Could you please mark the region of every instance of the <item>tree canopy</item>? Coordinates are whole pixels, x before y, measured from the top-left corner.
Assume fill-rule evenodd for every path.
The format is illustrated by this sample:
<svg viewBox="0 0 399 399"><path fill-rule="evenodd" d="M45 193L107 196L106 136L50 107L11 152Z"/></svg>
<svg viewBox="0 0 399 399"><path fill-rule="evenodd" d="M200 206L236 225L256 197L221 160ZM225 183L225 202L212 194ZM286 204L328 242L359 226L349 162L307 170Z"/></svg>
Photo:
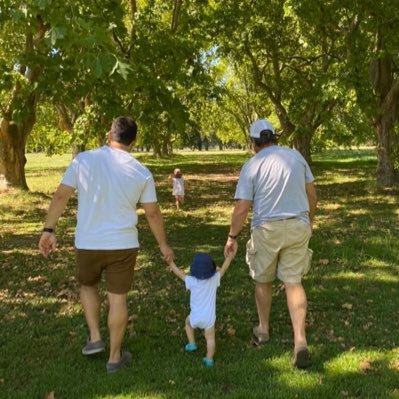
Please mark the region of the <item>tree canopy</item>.
<svg viewBox="0 0 399 399"><path fill-rule="evenodd" d="M248 124L257 117L269 117L282 133L282 142L299 150L310 163L313 151L332 145L375 143L378 157L377 182L382 188L397 183L399 142L397 128L399 95L398 68L399 40L396 34L399 11L394 0L356 2L303 0L252 2L242 0L210 1L203 0L166 2L159 0L76 0L0 0L0 178L8 185L27 189L24 171L26 148L48 152L79 151L103 144L106 132L115 116L125 114L133 116L139 124L139 145L151 149L158 156L172 155L173 148L184 146L202 148L203 144L228 145L248 145Z"/></svg>

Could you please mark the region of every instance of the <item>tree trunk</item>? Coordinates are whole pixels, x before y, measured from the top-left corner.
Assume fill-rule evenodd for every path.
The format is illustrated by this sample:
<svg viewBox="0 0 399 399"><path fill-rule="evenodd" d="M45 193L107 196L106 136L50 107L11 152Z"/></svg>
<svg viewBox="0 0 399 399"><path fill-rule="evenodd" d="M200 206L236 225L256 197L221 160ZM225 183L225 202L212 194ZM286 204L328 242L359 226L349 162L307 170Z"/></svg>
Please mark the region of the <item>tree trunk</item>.
<svg viewBox="0 0 399 399"><path fill-rule="evenodd" d="M13 100L4 115L0 120L0 180L4 186L18 188L24 190L28 190L25 175L25 169L26 159L25 154L26 140L32 129L36 121L36 109L37 97L35 93L30 93L24 102L23 106L27 115L23 121L17 124L11 117L13 113ZM19 90L19 85L17 85L14 91L15 95Z"/></svg>
<svg viewBox="0 0 399 399"><path fill-rule="evenodd" d="M296 135L294 138L294 146L296 150L298 150L308 163L310 165L312 160L311 157L310 145L311 141L311 136L307 134L299 134L301 135Z"/></svg>
<svg viewBox="0 0 399 399"><path fill-rule="evenodd" d="M396 182L396 175L392 158L392 154L391 135L390 129L385 120L387 116L381 115L378 121L375 122L375 129L377 137L377 159L376 180L377 188L392 187ZM388 119L390 116L388 114Z"/></svg>
<svg viewBox="0 0 399 399"><path fill-rule="evenodd" d="M165 137L164 140L162 142L162 154L160 154L164 157L170 156L169 155L169 144L170 144L168 140Z"/></svg>
<svg viewBox="0 0 399 399"><path fill-rule="evenodd" d="M58 120L58 124L61 129L68 132L72 137L74 130L74 124L77 118L76 114L68 109L62 102L55 103L55 107L57 111L59 119ZM72 143L72 160L81 152L85 151L85 144L80 144Z"/></svg>
<svg viewBox="0 0 399 399"><path fill-rule="evenodd" d="M394 147L391 136L393 132L395 124L398 119L399 101L399 82L395 80L392 72L393 64L391 57L387 55L384 57L375 59L371 61L369 71L371 81L375 92L378 96L378 113L373 123L375 129L377 140L377 159L376 184L378 188L390 187L397 183L397 177L392 156ZM382 48L382 38L377 42L378 48Z"/></svg>
<svg viewBox="0 0 399 399"><path fill-rule="evenodd" d="M162 153L161 149L161 145L160 144L157 140L152 143L153 149L153 153L155 157L160 158Z"/></svg>
<svg viewBox="0 0 399 399"><path fill-rule="evenodd" d="M73 159L81 152L85 151L86 149L85 144L79 144L73 143L72 146L72 159Z"/></svg>
<svg viewBox="0 0 399 399"><path fill-rule="evenodd" d="M18 127L14 122L9 122L4 119L1 120L0 137L0 183L4 188L9 187L19 188L23 190L28 190L25 175L25 166L26 162L25 151L26 138L30 131L23 131L22 126Z"/></svg>
<svg viewBox="0 0 399 399"><path fill-rule="evenodd" d="M26 93L22 88L21 82L17 79L9 98L8 104L5 108L1 107L2 114L0 120L0 181L6 186L28 190L25 175L25 169L26 159L25 155L26 139L32 130L36 120L36 108L39 95L38 90L34 85L42 71L44 65L38 65L28 68L27 65L21 64L18 69L21 76L23 76L33 87L31 93ZM30 32L25 35L25 49L24 58L29 58L35 50L35 48L42 40L49 26L44 23L40 15L36 15L37 27L36 33ZM23 120L19 122L13 120L14 110L22 110L25 116Z"/></svg>

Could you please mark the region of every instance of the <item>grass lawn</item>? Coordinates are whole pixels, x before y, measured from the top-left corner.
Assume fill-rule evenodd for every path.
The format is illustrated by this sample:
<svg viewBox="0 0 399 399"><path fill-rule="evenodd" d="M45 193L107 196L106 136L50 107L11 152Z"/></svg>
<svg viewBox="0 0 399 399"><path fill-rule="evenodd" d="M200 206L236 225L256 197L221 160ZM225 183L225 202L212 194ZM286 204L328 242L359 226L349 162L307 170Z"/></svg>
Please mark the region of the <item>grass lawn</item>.
<svg viewBox="0 0 399 399"><path fill-rule="evenodd" d="M139 221L141 247L134 283L128 297L130 317L125 346L133 353L134 361L131 367L114 375L105 375L106 358L105 354L87 360L80 352L87 335L83 314L78 303L78 288L74 278L73 240L76 199L72 199L57 228L60 249L47 260L40 256L37 249L39 235L50 199L70 159L69 155L48 158L40 154L29 154L26 171L30 193L10 191L0 195L0 399L40 399L53 392L56 399L205 398L399 398L399 210L398 190L383 194L376 192L374 183L375 157L372 150L332 151L315 156L312 168L317 181L319 208L311 244L314 254L312 269L304 280L309 302L308 339L315 363L307 372L291 368L292 335L283 287L276 281L273 296L270 344L256 349L250 343L251 329L257 318L251 281L244 258L245 243L249 236L249 224L239 237L239 252L223 281L218 293L217 314L217 350L214 369L205 369L200 362L205 352L205 340L199 336L199 352L187 355L182 349L185 343L184 320L188 312L188 296L181 281L167 271L143 217ZM171 160L156 160L145 154L137 155L153 172L170 242L176 253L176 264L187 268L195 251L209 251L219 266L223 260L223 249L228 231L235 187L241 165L249 154L233 152L180 152ZM168 176L176 166L181 168L186 182L186 203L182 212L175 212ZM102 314L103 338L107 340L105 303Z"/></svg>

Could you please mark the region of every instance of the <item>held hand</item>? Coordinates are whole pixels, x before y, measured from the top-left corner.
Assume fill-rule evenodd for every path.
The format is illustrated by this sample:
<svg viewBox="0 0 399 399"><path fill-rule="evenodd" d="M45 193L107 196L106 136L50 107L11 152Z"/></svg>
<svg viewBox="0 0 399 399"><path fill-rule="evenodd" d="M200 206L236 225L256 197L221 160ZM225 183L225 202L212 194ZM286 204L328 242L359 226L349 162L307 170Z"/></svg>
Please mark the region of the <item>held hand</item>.
<svg viewBox="0 0 399 399"><path fill-rule="evenodd" d="M224 254L225 258L232 256L234 257L236 255L238 248L238 244L236 240L234 239L228 238L227 242L226 242L224 250Z"/></svg>
<svg viewBox="0 0 399 399"><path fill-rule="evenodd" d="M166 244L160 246L160 250L163 256L163 258L169 265L174 259L174 254L173 249Z"/></svg>
<svg viewBox="0 0 399 399"><path fill-rule="evenodd" d="M56 246L57 242L55 235L53 233L43 232L40 238L39 243L39 250L41 254L45 257L48 257L48 255L56 250Z"/></svg>

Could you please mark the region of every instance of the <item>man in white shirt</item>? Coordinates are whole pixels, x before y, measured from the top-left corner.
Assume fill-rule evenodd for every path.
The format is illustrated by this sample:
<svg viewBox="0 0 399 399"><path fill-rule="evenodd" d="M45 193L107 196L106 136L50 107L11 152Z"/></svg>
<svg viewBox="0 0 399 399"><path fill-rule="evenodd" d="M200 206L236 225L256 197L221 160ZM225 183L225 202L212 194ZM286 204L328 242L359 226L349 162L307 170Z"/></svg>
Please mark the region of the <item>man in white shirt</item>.
<svg viewBox="0 0 399 399"><path fill-rule="evenodd" d="M130 151L136 139L137 129L136 123L129 117L118 117L114 121L108 134L109 145L79 154L68 167L61 182L52 199L39 245L40 252L46 257L56 249L55 226L72 194L77 191L78 201L77 224L75 234L75 246L77 277L80 284L80 297L90 334L87 342L81 352L85 355L90 355L104 351L105 346L101 338L99 325L100 315L100 300L97 286L104 271L109 304L108 323L110 339L110 353L106 368L108 373L114 373L131 362L131 354L121 348L128 320L127 303L127 295L133 279L133 272L139 247L136 206L139 202L144 209L147 220L165 261L170 262L174 257L173 251L168 245L165 233L163 219L158 206L153 176L147 168L131 156Z"/></svg>
<svg viewBox="0 0 399 399"><path fill-rule="evenodd" d="M269 339L269 319L272 300L272 283L276 276L284 283L294 334L294 349L293 366L300 368L310 367L311 362L307 344L305 326L307 303L306 294L301 282L302 276L310 269L311 251L308 247L317 201L313 175L307 163L300 153L289 148L277 146L277 136L271 122L262 119L254 122L250 128L250 136L255 154L242 168L235 195L236 203L232 216L230 231L225 247L225 257L232 251L235 255L237 251L236 238L245 223L249 211L252 206L253 214L251 229L251 238L247 244L246 260L249 266L251 276L255 281L255 296L259 320L259 324L253 328L253 337L256 344L265 344Z"/></svg>

